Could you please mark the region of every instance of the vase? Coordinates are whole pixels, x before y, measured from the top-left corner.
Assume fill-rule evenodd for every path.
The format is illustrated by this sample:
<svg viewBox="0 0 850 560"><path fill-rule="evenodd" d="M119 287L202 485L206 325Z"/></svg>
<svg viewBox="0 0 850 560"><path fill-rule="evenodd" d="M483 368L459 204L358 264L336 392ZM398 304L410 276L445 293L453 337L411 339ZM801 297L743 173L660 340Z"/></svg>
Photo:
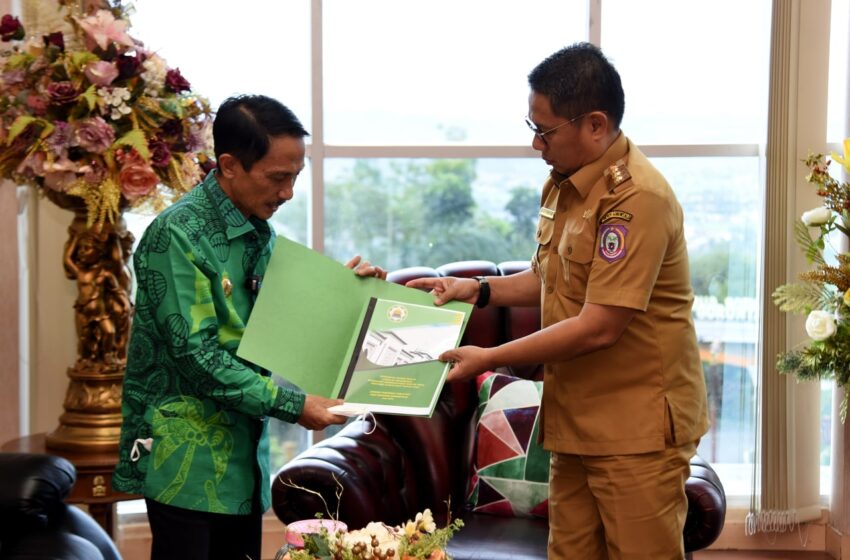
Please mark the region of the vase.
<svg viewBox="0 0 850 560"><path fill-rule="evenodd" d="M59 426L47 435L47 448L97 452L117 450L121 424L121 400L132 307L130 299L131 279L128 264L134 239L120 213L115 221L89 225L85 206L80 198L54 193L47 197L55 203L74 212L63 254L63 264L66 276L77 283L77 295L73 308L77 347L77 356L74 364L66 370L70 379L63 405L64 412L59 419Z"/></svg>

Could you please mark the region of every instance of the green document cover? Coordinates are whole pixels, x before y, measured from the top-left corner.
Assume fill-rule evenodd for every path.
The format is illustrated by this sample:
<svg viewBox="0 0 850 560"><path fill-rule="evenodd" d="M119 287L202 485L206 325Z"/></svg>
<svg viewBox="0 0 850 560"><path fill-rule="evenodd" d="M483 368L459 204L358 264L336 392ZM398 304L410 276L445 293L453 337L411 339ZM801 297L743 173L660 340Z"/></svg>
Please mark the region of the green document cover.
<svg viewBox="0 0 850 560"><path fill-rule="evenodd" d="M236 354L279 375L308 393L328 397L337 397L341 387L340 372L347 366L353 342L359 335L362 315L371 298L382 299L463 313L462 334L473 306L460 302L451 302L439 308L433 305L433 294L374 278L362 278L339 262L284 237L278 237L258 298L248 322Z"/></svg>
<svg viewBox="0 0 850 560"><path fill-rule="evenodd" d="M431 416L450 366L436 358L444 351L456 347L460 340L465 314L460 311L383 299L372 297L366 305L360 324L351 342L337 381L339 388L334 394L346 401L345 405L331 408L342 413L353 414L366 412L426 416Z"/></svg>

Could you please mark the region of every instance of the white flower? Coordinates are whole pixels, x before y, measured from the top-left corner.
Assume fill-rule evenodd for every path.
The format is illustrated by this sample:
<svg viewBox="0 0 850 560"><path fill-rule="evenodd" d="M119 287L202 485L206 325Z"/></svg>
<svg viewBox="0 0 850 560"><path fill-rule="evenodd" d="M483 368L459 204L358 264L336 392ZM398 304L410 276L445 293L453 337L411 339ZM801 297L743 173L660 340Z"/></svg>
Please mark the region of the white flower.
<svg viewBox="0 0 850 560"><path fill-rule="evenodd" d="M430 509L426 509L421 513L417 513L415 521L416 521L418 527L419 527L425 532L429 533L433 533L436 529L436 525L434 521L432 513Z"/></svg>
<svg viewBox="0 0 850 560"><path fill-rule="evenodd" d="M390 549L396 551L398 546L398 534L395 528L392 528L382 523L374 522L370 522L367 526L362 529L347 532L342 538L342 543L345 548L350 549L354 544L359 543L366 545L371 549L372 538L376 538L379 544L378 547L384 552Z"/></svg>
<svg viewBox="0 0 850 560"><path fill-rule="evenodd" d="M145 83L145 92L151 96L156 96L156 93L164 87L166 77L168 69L164 59L155 54L151 54L142 64L144 70L141 74L141 77Z"/></svg>
<svg viewBox="0 0 850 560"><path fill-rule="evenodd" d="M821 206L802 213L801 219L806 226L819 226L827 223L832 216L832 211L825 207Z"/></svg>
<svg viewBox="0 0 850 560"><path fill-rule="evenodd" d="M827 339L833 335L836 331L836 325L834 317L832 314L822 310L813 310L808 316L805 325L806 331L810 338L817 341L822 341Z"/></svg>
<svg viewBox="0 0 850 560"><path fill-rule="evenodd" d="M404 526L403 530L406 537L412 537L416 532L416 525L413 521L408 521Z"/></svg>

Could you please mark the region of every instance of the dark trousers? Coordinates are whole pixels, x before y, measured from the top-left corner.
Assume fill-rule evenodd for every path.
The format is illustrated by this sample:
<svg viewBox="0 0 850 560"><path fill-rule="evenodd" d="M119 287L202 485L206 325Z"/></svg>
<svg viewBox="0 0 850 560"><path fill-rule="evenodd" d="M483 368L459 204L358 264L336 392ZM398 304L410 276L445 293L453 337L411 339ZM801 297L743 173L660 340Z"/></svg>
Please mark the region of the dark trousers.
<svg viewBox="0 0 850 560"><path fill-rule="evenodd" d="M262 512L245 515L233 515L212 513L189 510L160 503L146 498L147 512L153 540L151 556L151 560L247 560L260 560L262 528Z"/></svg>

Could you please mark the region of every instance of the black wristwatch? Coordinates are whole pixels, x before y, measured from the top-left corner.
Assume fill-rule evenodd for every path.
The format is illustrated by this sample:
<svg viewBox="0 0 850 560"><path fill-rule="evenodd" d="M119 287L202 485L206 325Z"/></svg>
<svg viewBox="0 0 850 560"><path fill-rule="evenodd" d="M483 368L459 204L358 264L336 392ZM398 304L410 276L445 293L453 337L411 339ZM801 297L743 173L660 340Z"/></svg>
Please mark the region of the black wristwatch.
<svg viewBox="0 0 850 560"><path fill-rule="evenodd" d="M478 297L475 303L476 307L482 308L488 305L490 298L490 286L488 281L485 276L477 276L473 277L479 282L479 290Z"/></svg>

